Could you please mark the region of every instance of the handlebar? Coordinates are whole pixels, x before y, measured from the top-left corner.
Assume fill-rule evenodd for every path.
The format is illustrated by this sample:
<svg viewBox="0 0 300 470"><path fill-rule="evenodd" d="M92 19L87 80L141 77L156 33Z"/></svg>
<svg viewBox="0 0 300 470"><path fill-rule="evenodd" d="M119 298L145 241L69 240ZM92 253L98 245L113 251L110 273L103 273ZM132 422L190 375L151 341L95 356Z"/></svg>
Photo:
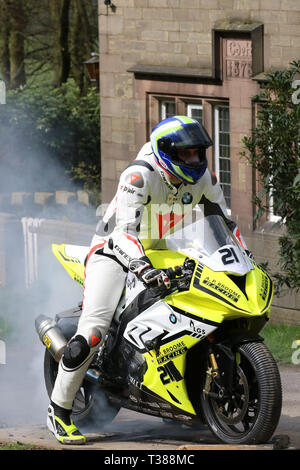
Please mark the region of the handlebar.
<svg viewBox="0 0 300 470"><path fill-rule="evenodd" d="M186 258L183 265L176 266L172 269L171 267L165 270L165 271L171 282L171 288L164 287L166 286L157 287L151 288L156 291L159 289L159 294L162 298L176 291L176 290L180 291L189 290L190 283L196 264L196 262L192 259Z"/></svg>
<svg viewBox="0 0 300 470"><path fill-rule="evenodd" d="M171 279L169 280L173 280L177 277L183 276L187 274L192 274L194 270L196 264L194 260L187 258L186 258L183 264L183 265L176 266L173 268L169 268L165 271L168 276Z"/></svg>

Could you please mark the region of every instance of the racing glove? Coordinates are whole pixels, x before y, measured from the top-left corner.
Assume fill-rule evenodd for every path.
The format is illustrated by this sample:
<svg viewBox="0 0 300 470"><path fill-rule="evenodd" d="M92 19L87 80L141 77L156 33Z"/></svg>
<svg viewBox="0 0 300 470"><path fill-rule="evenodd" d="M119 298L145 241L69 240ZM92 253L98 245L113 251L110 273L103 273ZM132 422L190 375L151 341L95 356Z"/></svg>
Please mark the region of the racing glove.
<svg viewBox="0 0 300 470"><path fill-rule="evenodd" d="M129 270L135 274L139 280L143 282L146 287L164 286L167 288L171 288L171 283L169 278L163 270L157 269L153 267L150 261L147 257L143 257L139 259L132 259L129 264Z"/></svg>

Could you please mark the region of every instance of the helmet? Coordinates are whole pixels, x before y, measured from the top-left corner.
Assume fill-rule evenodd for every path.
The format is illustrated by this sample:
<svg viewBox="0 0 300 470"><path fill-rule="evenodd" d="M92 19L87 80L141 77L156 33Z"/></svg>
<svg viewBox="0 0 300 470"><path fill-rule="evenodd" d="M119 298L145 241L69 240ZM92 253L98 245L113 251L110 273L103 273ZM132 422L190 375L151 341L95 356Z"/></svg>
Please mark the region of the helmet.
<svg viewBox="0 0 300 470"><path fill-rule="evenodd" d="M195 184L201 177L204 173L207 167L206 149L213 144L204 127L197 121L185 116L173 116L162 121L153 128L150 138L152 147L157 163L166 171L173 176L189 184ZM186 162L179 158L178 151L197 148L199 152L197 161Z"/></svg>

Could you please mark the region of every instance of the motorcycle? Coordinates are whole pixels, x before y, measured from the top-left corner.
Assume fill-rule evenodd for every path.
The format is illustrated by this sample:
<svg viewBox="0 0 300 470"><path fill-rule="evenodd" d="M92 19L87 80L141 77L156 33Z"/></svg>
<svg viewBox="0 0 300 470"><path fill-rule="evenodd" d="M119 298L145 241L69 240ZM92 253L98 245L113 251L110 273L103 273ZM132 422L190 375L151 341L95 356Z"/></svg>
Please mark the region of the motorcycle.
<svg viewBox="0 0 300 470"><path fill-rule="evenodd" d="M190 426L206 425L220 442L231 444L256 444L268 442L276 429L281 414L282 400L281 380L276 362L259 334L269 319L273 292L273 283L267 272L250 258L220 216L212 215L195 221L166 237L164 249L148 249L146 253L153 265L166 271L171 281L171 287L146 288L132 273L128 274L127 282L102 347L93 359L75 399L72 416L75 422L83 424L93 418L100 427L113 420L121 407ZM60 359L67 341L75 334L82 307L81 303L73 309L57 314L54 320L41 314L36 320L36 329L41 340L46 347L44 361L44 377L49 398L52 392ZM53 244L52 251L73 279L83 286L84 264L89 247L61 244Z"/></svg>

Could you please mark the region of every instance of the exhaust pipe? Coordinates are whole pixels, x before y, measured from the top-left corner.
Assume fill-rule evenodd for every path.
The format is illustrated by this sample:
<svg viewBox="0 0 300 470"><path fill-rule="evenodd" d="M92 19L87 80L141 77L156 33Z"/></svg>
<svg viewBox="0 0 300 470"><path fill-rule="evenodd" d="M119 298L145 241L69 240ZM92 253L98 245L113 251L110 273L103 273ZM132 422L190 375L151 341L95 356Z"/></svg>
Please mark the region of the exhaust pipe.
<svg viewBox="0 0 300 470"><path fill-rule="evenodd" d="M50 318L44 315L39 315L35 321L35 327L41 341L45 345L52 356L56 362L59 362L61 358L67 343L66 339L59 328L57 327L55 322Z"/></svg>

